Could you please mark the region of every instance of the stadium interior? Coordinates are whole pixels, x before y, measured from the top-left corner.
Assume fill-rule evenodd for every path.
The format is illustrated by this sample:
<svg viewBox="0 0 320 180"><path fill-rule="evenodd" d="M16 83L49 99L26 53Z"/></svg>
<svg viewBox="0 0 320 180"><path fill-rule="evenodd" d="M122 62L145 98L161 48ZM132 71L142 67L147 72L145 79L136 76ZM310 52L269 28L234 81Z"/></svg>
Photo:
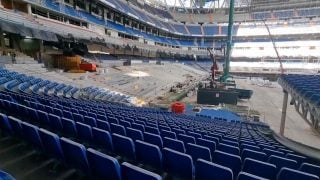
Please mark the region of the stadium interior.
<svg viewBox="0 0 320 180"><path fill-rule="evenodd" d="M214 180L320 180L320 0L0 0L0 179L11 180Z"/></svg>

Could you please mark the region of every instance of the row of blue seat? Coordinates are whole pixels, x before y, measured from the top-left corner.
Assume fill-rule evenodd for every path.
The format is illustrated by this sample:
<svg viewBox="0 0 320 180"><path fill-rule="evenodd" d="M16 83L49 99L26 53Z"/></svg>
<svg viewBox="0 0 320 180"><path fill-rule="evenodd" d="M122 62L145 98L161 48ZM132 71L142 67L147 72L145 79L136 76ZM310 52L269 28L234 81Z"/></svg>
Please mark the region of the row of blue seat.
<svg viewBox="0 0 320 180"><path fill-rule="evenodd" d="M64 118L60 118L62 122L60 126L63 127L68 127L67 130L71 135L76 136L77 132L83 133L80 135L83 139L91 141L93 133L94 135L95 129L90 130L90 126L77 122L76 125L69 122L73 122ZM187 145L187 153L189 153L194 160L199 158L203 158L211 161L210 150L209 148L204 148L200 146L191 143ZM164 147L169 147L176 150L180 151L183 153L185 152L184 145L181 140L179 145L179 141L174 139L164 137L166 138L163 139ZM134 147L133 142L128 142L124 148L118 148L116 152L121 152L131 158L134 158L135 154L134 153ZM162 143L161 137L151 133L145 132L145 140L153 144L158 145L161 149ZM143 134L139 130L131 128L127 128L128 134L131 134L131 137L141 140L143 140ZM126 135L125 127L115 124L110 124L114 126L111 131L124 135ZM203 145L211 146L207 144L213 144L215 150L215 144L213 141L203 140L200 139L199 143L204 143ZM239 163L235 167L235 174L238 172L241 166L241 159L235 157L233 161L240 159ZM248 152L252 155L255 151L249 151L246 149L244 149L244 152ZM184 137L190 140L190 136L180 134ZM111 139L107 145L111 150ZM139 138L132 136L137 134L141 137ZM222 151L229 152L228 149L221 149ZM279 157L272 157L275 159L282 159ZM110 131L110 126L105 126L109 129L106 129ZM244 143L245 147L250 147L250 145L245 145ZM161 166L161 163L158 163L158 167ZM223 146L227 147L230 145L222 145ZM129 148L132 151L127 152ZM90 118L88 119L94 120L94 118ZM90 125L96 126L96 124L92 124ZM192 152L192 148L194 148L194 152ZM232 154L227 154L225 155L229 156ZM260 156L259 153L255 152L257 154ZM222 164L225 161L221 161ZM158 133L158 129L156 132ZM151 132L155 133L154 131ZM72 124L72 126L69 125ZM78 129L78 131L75 130ZM112 138L107 138L110 139ZM233 156L236 157L238 156Z"/></svg>

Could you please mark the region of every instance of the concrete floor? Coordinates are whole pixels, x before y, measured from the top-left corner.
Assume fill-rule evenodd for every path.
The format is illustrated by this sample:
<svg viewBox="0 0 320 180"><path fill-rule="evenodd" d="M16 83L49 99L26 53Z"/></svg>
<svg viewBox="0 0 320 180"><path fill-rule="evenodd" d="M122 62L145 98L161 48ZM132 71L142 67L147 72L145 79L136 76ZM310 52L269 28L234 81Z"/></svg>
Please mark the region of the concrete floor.
<svg viewBox="0 0 320 180"><path fill-rule="evenodd" d="M282 110L283 94L281 86L276 82L272 82L273 88L263 87L253 85L251 80L247 79L237 79L236 82L238 88L250 89L254 91L252 98L248 101L243 101L238 105L247 105L251 108L260 112L261 114L261 121L263 121L270 125L271 129L272 129L277 133L279 133L280 127L280 122ZM313 147L320 149L320 135L312 131L310 127L300 116L292 105L288 104L287 114L285 127L285 131L284 135L290 139L307 145ZM289 101L291 99L289 95Z"/></svg>

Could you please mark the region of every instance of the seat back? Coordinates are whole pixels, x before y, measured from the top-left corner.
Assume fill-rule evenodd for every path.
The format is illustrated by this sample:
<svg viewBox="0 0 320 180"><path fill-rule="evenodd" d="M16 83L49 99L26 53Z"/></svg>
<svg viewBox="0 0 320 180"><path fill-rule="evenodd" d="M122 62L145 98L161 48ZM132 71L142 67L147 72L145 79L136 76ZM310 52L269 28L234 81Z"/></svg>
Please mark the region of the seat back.
<svg viewBox="0 0 320 180"><path fill-rule="evenodd" d="M43 125L49 125L49 118L47 113L43 111L39 110L37 111L39 119L39 123Z"/></svg>
<svg viewBox="0 0 320 180"><path fill-rule="evenodd" d="M249 158L246 158L244 161L243 168L242 166L242 171L252 174L269 179L274 179L276 178L277 170L276 166L273 164L268 163Z"/></svg>
<svg viewBox="0 0 320 180"><path fill-rule="evenodd" d="M213 141L208 140L206 139L198 138L197 140L197 144L202 146L207 147L209 148L211 153L211 157L212 157L214 152L216 149L216 143Z"/></svg>
<svg viewBox="0 0 320 180"><path fill-rule="evenodd" d="M128 127L126 130L127 136L129 137L134 141L138 140L142 140L142 141L144 140L143 133L139 130Z"/></svg>
<svg viewBox="0 0 320 180"><path fill-rule="evenodd" d="M214 179L233 180L233 173L231 169L214 163L202 159L198 159L196 162L195 173L195 180ZM211 173L208 173L209 172Z"/></svg>
<svg viewBox="0 0 320 180"><path fill-rule="evenodd" d="M124 156L127 158L131 159L135 159L135 147L133 142L132 139L118 134L113 133L112 136L113 146L115 151Z"/></svg>
<svg viewBox="0 0 320 180"><path fill-rule="evenodd" d="M40 128L39 133L43 146L44 151L49 154L52 155L58 159L62 160L63 158L64 160L63 152L61 146L59 137L55 134L51 132L44 129Z"/></svg>
<svg viewBox="0 0 320 180"><path fill-rule="evenodd" d="M33 145L39 148L42 148L42 144L39 134L39 129L38 127L33 125L26 122L22 122L21 125L22 129L22 133L26 140L29 142Z"/></svg>
<svg viewBox="0 0 320 180"><path fill-rule="evenodd" d="M60 141L64 156L66 162L70 164L70 165L80 169L87 173L89 172L89 166L87 158L86 151L85 147L83 145L73 141L67 138L62 137L60 140Z"/></svg>
<svg viewBox="0 0 320 180"><path fill-rule="evenodd" d="M8 117L4 114L0 113L0 126L1 130L9 134L13 133L13 131L8 119Z"/></svg>
<svg viewBox="0 0 320 180"><path fill-rule="evenodd" d="M273 155L271 155L268 160L269 163L276 165L278 172L282 167L286 167L289 168L294 169L298 168L298 165L296 161L294 160Z"/></svg>
<svg viewBox="0 0 320 180"><path fill-rule="evenodd" d="M149 126L145 126L145 132L152 133L153 134L160 135L160 133L158 129L158 128L153 127Z"/></svg>
<svg viewBox="0 0 320 180"><path fill-rule="evenodd" d="M261 161L266 161L267 159L267 155L265 153L252 150L248 149L243 149L242 154L241 153L242 160L246 160L244 159L249 158Z"/></svg>
<svg viewBox="0 0 320 180"><path fill-rule="evenodd" d="M221 143L220 142L217 148L217 150L231 154L238 155L240 155L240 149L237 147Z"/></svg>
<svg viewBox="0 0 320 180"><path fill-rule="evenodd" d="M208 161L212 161L210 149L206 147L194 144L189 143L187 144L186 145L186 153L190 155L191 155L191 156L193 160L193 162L195 162L200 158Z"/></svg>
<svg viewBox="0 0 320 180"><path fill-rule="evenodd" d="M163 142L161 136L154 134L146 132L144 132L144 141L149 143L152 144L156 145L161 149L163 146Z"/></svg>
<svg viewBox="0 0 320 180"><path fill-rule="evenodd" d="M159 147L155 145L145 142L138 140L137 140L135 144L136 146L136 156L137 160L143 162L143 164L146 164L157 168L160 169L162 168L162 154Z"/></svg>
<svg viewBox="0 0 320 180"><path fill-rule="evenodd" d="M91 174L94 176L93 179L97 178L98 179L104 179L121 180L121 177L120 166L117 159L90 148L88 150L87 148L87 153L88 161L90 165Z"/></svg>
<svg viewBox="0 0 320 180"><path fill-rule="evenodd" d="M124 126L112 123L110 124L111 132L113 133L120 134L118 135L126 136L126 132Z"/></svg>
<svg viewBox="0 0 320 180"><path fill-rule="evenodd" d="M122 176L122 180L162 180L162 177L159 175L141 168L137 166L135 166L129 163L125 162L121 164Z"/></svg>
<svg viewBox="0 0 320 180"><path fill-rule="evenodd" d="M301 171L303 171L311 174L318 175L316 176L320 177L320 166L319 166L312 164L306 163L302 163L299 169Z"/></svg>
<svg viewBox="0 0 320 180"><path fill-rule="evenodd" d="M76 126L78 135L78 137L82 140L89 142L91 141L93 136L92 134L92 130L91 126L88 125L80 122L76 122Z"/></svg>
<svg viewBox="0 0 320 180"><path fill-rule="evenodd" d="M75 122L72 120L64 118L61 118L61 122L63 127L63 133L64 133L70 136L77 137L77 132Z"/></svg>
<svg viewBox="0 0 320 180"><path fill-rule="evenodd" d="M234 177L235 176L237 176L241 168L241 164L242 162L240 156L235 155L223 152L217 150L214 152L213 161L213 162L229 168L232 169Z"/></svg>
<svg viewBox="0 0 320 180"><path fill-rule="evenodd" d="M187 180L188 179L192 180L194 172L193 167L193 162L191 156L168 148L164 148L163 151L163 167L168 173L179 177Z"/></svg>
<svg viewBox="0 0 320 180"><path fill-rule="evenodd" d="M96 119L92 117L88 116L84 116L84 123L91 126L92 127L97 127Z"/></svg>
<svg viewBox="0 0 320 180"><path fill-rule="evenodd" d="M165 137L163 140L164 146L164 147L174 150L184 153L185 151L184 143L180 140L173 139Z"/></svg>
<svg viewBox="0 0 320 180"><path fill-rule="evenodd" d="M176 139L176 134L173 132L165 130L161 130L161 136L162 138L167 137L174 139Z"/></svg>
<svg viewBox="0 0 320 180"><path fill-rule="evenodd" d="M237 180L267 180L267 179L254 175L246 172L240 172L237 178Z"/></svg>
<svg viewBox="0 0 320 180"><path fill-rule="evenodd" d="M311 174L304 172L288 168L282 168L279 173L277 177L277 180L287 179L294 180L319 180L319 177L313 174Z"/></svg>
<svg viewBox="0 0 320 180"><path fill-rule="evenodd" d="M99 120L96 120L97 124L97 127L100 129L102 129L106 131L111 132L110 125L108 122Z"/></svg>
<svg viewBox="0 0 320 180"><path fill-rule="evenodd" d="M92 130L93 138L93 142L101 148L102 148L108 151L112 152L113 150L113 145L111 136L109 132L104 130L93 127Z"/></svg>
<svg viewBox="0 0 320 180"><path fill-rule="evenodd" d="M21 136L22 134L22 127L21 125L22 121L18 119L11 116L8 116L8 120L10 125L12 128L12 132L17 136Z"/></svg>
<svg viewBox="0 0 320 180"><path fill-rule="evenodd" d="M59 116L53 114L49 114L48 117L49 117L50 125L51 128L60 132L64 131L63 130L63 126L61 120Z"/></svg>
<svg viewBox="0 0 320 180"><path fill-rule="evenodd" d="M182 134L178 134L178 137L177 138L182 141L185 143L183 144L192 143L190 144L195 144L196 142L194 137L188 135Z"/></svg>

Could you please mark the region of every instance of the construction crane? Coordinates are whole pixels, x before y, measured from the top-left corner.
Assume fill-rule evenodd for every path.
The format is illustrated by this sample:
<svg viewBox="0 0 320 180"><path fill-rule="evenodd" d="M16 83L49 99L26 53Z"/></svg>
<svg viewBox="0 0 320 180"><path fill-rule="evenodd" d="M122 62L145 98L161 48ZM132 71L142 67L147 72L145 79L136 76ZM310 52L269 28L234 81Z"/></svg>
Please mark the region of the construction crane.
<svg viewBox="0 0 320 180"><path fill-rule="evenodd" d="M214 53L212 52L210 48L207 48L208 51L210 55L212 62L211 71L211 75L212 81L215 81L215 76L217 71L219 70L216 60Z"/></svg>
<svg viewBox="0 0 320 180"><path fill-rule="evenodd" d="M223 70L223 74L220 78L221 83L222 82L226 82L230 75L229 73L230 69L231 52L232 50L232 36L233 28L234 10L234 0L230 0L229 11L229 18L228 29L227 46L225 61L224 69Z"/></svg>
<svg viewBox="0 0 320 180"><path fill-rule="evenodd" d="M264 19L263 22L268 32L269 37L273 45L273 47L276 53L278 60L278 61L280 65L280 70L281 74L284 74L284 70L281 57L280 56L278 51L273 37L268 26L265 21Z"/></svg>

